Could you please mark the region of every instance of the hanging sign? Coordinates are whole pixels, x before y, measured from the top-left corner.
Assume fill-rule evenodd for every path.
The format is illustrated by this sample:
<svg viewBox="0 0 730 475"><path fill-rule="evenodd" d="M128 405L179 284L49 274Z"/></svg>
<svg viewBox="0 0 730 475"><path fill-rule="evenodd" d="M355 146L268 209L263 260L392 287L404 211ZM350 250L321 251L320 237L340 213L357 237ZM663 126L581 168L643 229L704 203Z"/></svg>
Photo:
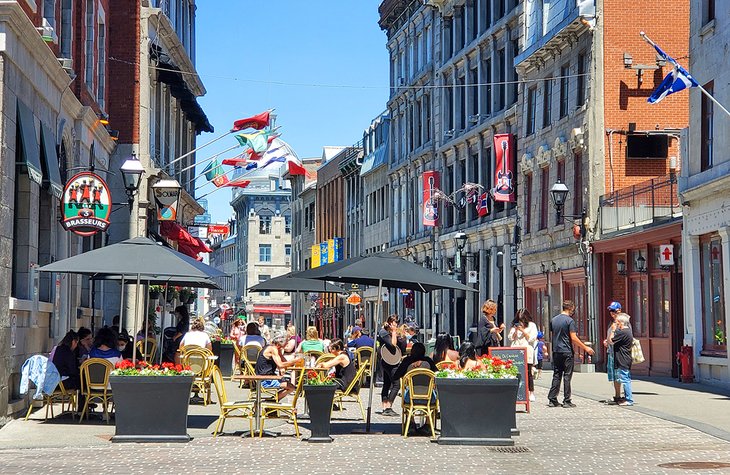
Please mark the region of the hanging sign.
<svg viewBox="0 0 730 475"><path fill-rule="evenodd" d="M358 305L362 302L362 298L356 293L354 292L349 295L350 296L346 299L346 303L350 305Z"/></svg>
<svg viewBox="0 0 730 475"><path fill-rule="evenodd" d="M315 244L311 246L311 268L316 268L320 266L321 266L320 246L319 244Z"/></svg>
<svg viewBox="0 0 730 475"><path fill-rule="evenodd" d="M670 244L665 245L659 245L659 264L662 266L669 266L674 265L674 246Z"/></svg>
<svg viewBox="0 0 730 475"><path fill-rule="evenodd" d="M157 207L157 217L159 221L177 221L177 210L180 192L180 184L175 180L161 180L152 186L154 195L154 199Z"/></svg>
<svg viewBox="0 0 730 475"><path fill-rule="evenodd" d="M494 200L500 202L516 202L515 183L514 168L515 170L515 155L514 136L511 134L496 134L494 138L495 162L495 179Z"/></svg>
<svg viewBox="0 0 730 475"><path fill-rule="evenodd" d="M91 236L97 233L106 231L110 223L109 218L111 212L112 200L109 188L103 179L94 173L90 172L81 172L70 179L64 188L61 205L62 207L63 219L61 223L64 229L81 236Z"/></svg>
<svg viewBox="0 0 730 475"><path fill-rule="evenodd" d="M212 235L216 234L220 234L225 235L229 234L229 226L224 224L224 225L217 224L215 225L209 225L207 228L208 234Z"/></svg>
<svg viewBox="0 0 730 475"><path fill-rule="evenodd" d="M434 199L434 191L438 189L440 185L439 180L439 172L435 171L427 171L422 174L423 180L423 200L422 221L425 226L437 226L438 222L438 203L436 199Z"/></svg>

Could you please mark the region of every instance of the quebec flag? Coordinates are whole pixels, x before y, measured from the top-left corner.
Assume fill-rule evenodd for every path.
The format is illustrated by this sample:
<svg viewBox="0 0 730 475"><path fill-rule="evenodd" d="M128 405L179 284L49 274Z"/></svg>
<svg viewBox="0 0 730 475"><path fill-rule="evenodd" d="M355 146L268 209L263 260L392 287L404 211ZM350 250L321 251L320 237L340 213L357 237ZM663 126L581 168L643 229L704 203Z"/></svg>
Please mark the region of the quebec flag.
<svg viewBox="0 0 730 475"><path fill-rule="evenodd" d="M672 65L673 69L664 79L657 89L651 95L647 100L651 104L657 103L670 94L681 91L687 88L695 87L699 86L696 80L681 66L656 45L653 45L659 55Z"/></svg>

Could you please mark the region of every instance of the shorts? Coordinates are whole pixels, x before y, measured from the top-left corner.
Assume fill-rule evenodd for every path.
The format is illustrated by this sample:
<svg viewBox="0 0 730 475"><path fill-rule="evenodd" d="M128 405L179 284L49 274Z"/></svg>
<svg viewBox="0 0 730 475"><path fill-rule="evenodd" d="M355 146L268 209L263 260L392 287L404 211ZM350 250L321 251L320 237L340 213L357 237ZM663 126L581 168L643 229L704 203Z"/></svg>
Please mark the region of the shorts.
<svg viewBox="0 0 730 475"><path fill-rule="evenodd" d="M609 382L613 382L617 380L616 378L614 364L614 356L613 351L607 351L607 366L606 368L608 380Z"/></svg>
<svg viewBox="0 0 730 475"><path fill-rule="evenodd" d="M281 387L281 381L277 380L266 380L262 381L261 386L264 389L280 389Z"/></svg>
<svg viewBox="0 0 730 475"><path fill-rule="evenodd" d="M543 361L545 361L541 359L539 360L538 361L536 367L538 370L542 370L543 368Z"/></svg>

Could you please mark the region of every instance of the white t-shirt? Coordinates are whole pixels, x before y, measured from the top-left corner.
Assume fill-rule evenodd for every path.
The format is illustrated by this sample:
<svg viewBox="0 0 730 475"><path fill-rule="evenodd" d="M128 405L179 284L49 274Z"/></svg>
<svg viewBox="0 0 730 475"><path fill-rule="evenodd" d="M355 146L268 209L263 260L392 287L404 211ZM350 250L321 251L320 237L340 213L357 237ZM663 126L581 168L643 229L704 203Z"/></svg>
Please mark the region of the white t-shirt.
<svg viewBox="0 0 730 475"><path fill-rule="evenodd" d="M255 345L259 346L263 348L266 344L265 340L262 336L256 335L243 335L239 340L239 346L243 347L247 345Z"/></svg>
<svg viewBox="0 0 730 475"><path fill-rule="evenodd" d="M211 342L211 341L207 333L202 331L188 331L183 337L181 343L184 346L192 345L201 347L206 348Z"/></svg>

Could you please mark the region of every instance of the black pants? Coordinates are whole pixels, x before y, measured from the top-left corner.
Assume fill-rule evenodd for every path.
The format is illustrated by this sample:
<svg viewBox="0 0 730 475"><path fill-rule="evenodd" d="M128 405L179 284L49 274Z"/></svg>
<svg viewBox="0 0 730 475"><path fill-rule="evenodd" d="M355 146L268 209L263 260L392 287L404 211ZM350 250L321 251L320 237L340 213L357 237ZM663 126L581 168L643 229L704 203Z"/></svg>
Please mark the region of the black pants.
<svg viewBox="0 0 730 475"><path fill-rule="evenodd" d="M382 363L383 386L381 392L381 399L383 402L388 401L392 404L395 400L399 391L398 382L393 377L399 366L392 366L385 363Z"/></svg>
<svg viewBox="0 0 730 475"><path fill-rule="evenodd" d="M554 402L558 402L557 397L560 391L561 379L563 380L564 388L564 403L571 403L571 381L573 372L574 362L572 353L552 353L553 375L552 384L548 396L549 401Z"/></svg>
<svg viewBox="0 0 730 475"><path fill-rule="evenodd" d="M533 366L532 364L528 364L528 389L530 392L534 392L534 383L533 370Z"/></svg>

